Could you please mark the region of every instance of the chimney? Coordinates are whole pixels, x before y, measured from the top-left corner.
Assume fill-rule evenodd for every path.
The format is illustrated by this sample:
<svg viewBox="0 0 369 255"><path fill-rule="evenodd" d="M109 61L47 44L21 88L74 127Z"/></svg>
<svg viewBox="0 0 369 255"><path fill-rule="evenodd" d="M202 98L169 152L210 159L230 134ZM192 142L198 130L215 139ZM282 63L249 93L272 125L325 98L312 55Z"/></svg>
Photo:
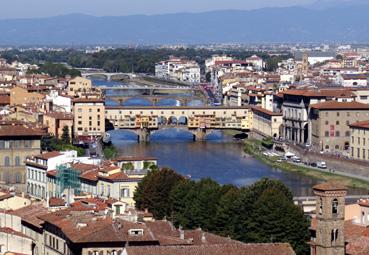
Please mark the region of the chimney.
<svg viewBox="0 0 369 255"><path fill-rule="evenodd" d="M201 241L204 245L206 242L205 232L202 232Z"/></svg>
<svg viewBox="0 0 369 255"><path fill-rule="evenodd" d="M179 226L180 239L183 240L184 240L184 232L182 228L182 226Z"/></svg>

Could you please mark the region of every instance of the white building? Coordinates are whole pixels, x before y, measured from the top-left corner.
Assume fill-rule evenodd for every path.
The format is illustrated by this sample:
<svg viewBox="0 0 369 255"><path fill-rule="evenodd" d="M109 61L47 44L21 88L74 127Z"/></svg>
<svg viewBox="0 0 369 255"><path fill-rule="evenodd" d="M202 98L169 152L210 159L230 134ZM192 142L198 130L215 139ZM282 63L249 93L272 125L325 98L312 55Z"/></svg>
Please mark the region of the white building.
<svg viewBox="0 0 369 255"><path fill-rule="evenodd" d="M199 64L194 61L190 61L185 59L171 57L169 60L160 62L155 65L155 76L159 78L175 80L184 82L195 83L200 83L200 68Z"/></svg>
<svg viewBox="0 0 369 255"><path fill-rule="evenodd" d="M72 110L72 98L68 96L59 94L58 91L52 91L48 94L50 95L46 95L46 100L52 103L52 110L58 112L63 112L70 113Z"/></svg>
<svg viewBox="0 0 369 255"><path fill-rule="evenodd" d="M254 69L255 70L260 71L264 69L265 67L265 63L262 58L257 56L258 55L254 55L246 59L246 62L252 65Z"/></svg>
<svg viewBox="0 0 369 255"><path fill-rule="evenodd" d="M365 74L339 74L336 79L336 83L344 87L366 87L368 84L368 76Z"/></svg>
<svg viewBox="0 0 369 255"><path fill-rule="evenodd" d="M59 165L67 163L77 159L77 151L71 151L61 152L54 151L27 158L26 161L26 177L27 193L32 197L39 199L47 199L47 181L46 176L48 171L53 170Z"/></svg>

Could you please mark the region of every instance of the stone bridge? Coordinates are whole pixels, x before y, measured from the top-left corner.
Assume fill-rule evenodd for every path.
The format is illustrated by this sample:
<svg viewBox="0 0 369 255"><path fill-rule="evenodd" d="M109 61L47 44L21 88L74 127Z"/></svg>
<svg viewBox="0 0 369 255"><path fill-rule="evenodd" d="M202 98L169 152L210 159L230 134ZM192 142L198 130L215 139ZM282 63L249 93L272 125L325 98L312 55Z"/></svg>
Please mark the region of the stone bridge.
<svg viewBox="0 0 369 255"><path fill-rule="evenodd" d="M251 111L249 107L168 107L164 106L136 107L124 107L120 106L110 107L106 107L106 118L115 129L132 130L138 135L138 141L144 142L148 142L151 132L165 128L180 128L191 132L194 136L194 140L204 140L206 135L215 130L226 130L228 129L244 131L249 131L251 123Z"/></svg>

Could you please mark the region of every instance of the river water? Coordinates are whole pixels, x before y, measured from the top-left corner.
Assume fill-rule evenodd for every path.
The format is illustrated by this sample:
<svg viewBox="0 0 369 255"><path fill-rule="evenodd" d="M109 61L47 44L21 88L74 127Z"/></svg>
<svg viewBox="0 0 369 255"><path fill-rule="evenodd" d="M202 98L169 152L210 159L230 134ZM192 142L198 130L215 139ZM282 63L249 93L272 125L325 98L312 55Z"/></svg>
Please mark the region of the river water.
<svg viewBox="0 0 369 255"><path fill-rule="evenodd" d="M193 142L191 134L181 130L171 129L157 131L152 133L150 139L150 143L141 144L137 143L137 137L132 132L120 130L110 132L112 137L112 142L118 149L120 154L126 156L152 156L157 157L159 166L164 166L169 167L184 175L189 175L192 179L197 180L202 178L209 177L222 184L233 184L240 187L251 184L264 177L280 180L288 186L295 196L303 196L312 195L312 191L311 187L322 181L293 173L271 168L255 159L250 157L243 157L243 146L242 142L236 142L232 138L225 136L219 131L208 135L205 142ZM150 105L150 103L138 97L125 103L125 105ZM367 194L365 190L355 189L351 189L348 194ZM108 84L116 85L117 83L94 81L95 85ZM164 105L178 105L178 102L169 100ZM107 104L113 105L117 103L109 100Z"/></svg>

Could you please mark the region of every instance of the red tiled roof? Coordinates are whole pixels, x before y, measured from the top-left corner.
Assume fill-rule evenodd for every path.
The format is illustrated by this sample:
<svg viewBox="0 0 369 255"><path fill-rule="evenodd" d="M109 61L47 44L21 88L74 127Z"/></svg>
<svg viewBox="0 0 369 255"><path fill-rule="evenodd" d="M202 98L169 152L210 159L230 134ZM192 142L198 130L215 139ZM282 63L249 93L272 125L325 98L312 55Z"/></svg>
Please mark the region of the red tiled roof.
<svg viewBox="0 0 369 255"><path fill-rule="evenodd" d="M13 229L6 227L2 227L1 229L0 227L0 232L12 235L15 235L20 237L27 238L31 239L31 238L21 232L13 230Z"/></svg>
<svg viewBox="0 0 369 255"><path fill-rule="evenodd" d="M93 102L97 103L101 103L105 102L104 99L98 98L75 98L74 100L73 98L73 103L89 103Z"/></svg>
<svg viewBox="0 0 369 255"><path fill-rule="evenodd" d="M318 184L313 187L314 190L328 191L332 191L347 190L347 188L345 186L335 182L327 182L319 184Z"/></svg>
<svg viewBox="0 0 369 255"><path fill-rule="evenodd" d="M369 110L369 104L360 103L355 101L353 102L343 102L331 101L327 101L325 102L319 103L311 105L311 108L322 110L352 110L350 109L359 110Z"/></svg>
<svg viewBox="0 0 369 255"><path fill-rule="evenodd" d="M73 114L70 114L62 112L49 112L44 115L47 116L57 119L62 120L73 120Z"/></svg>
<svg viewBox="0 0 369 255"><path fill-rule="evenodd" d="M36 127L24 124L19 123L21 122L11 121L1 121L0 124L0 137L17 137L21 136L34 137L41 137L41 136L45 135L45 131Z"/></svg>
<svg viewBox="0 0 369 255"><path fill-rule="evenodd" d="M49 199L49 206L52 207L56 207L65 206L66 204L67 203L63 200L65 199L53 197Z"/></svg>
<svg viewBox="0 0 369 255"><path fill-rule="evenodd" d="M252 111L256 111L264 113L270 116L280 116L284 115L280 112L273 112L258 106L253 106L250 108L254 110Z"/></svg>
<svg viewBox="0 0 369 255"><path fill-rule="evenodd" d="M350 124L349 126L352 127L356 128L360 128L369 129L369 120L365 120L367 121L362 121Z"/></svg>
<svg viewBox="0 0 369 255"><path fill-rule="evenodd" d="M57 157L63 155L60 152L56 151L50 151L52 152L48 152L41 154L40 154L34 157L39 158L45 160L47 160L51 158Z"/></svg>
<svg viewBox="0 0 369 255"><path fill-rule="evenodd" d="M238 243L240 244L218 244L214 245L174 246L130 246L126 247L127 255L224 255L228 254L237 255L294 255L295 253L289 244L283 243L272 243L264 244L262 243L244 244Z"/></svg>
<svg viewBox="0 0 369 255"><path fill-rule="evenodd" d="M334 97L338 98L345 97L355 97L354 93L347 89L317 89L313 90L309 89L292 89L285 91L281 92L282 94L287 95L292 95L310 97Z"/></svg>

